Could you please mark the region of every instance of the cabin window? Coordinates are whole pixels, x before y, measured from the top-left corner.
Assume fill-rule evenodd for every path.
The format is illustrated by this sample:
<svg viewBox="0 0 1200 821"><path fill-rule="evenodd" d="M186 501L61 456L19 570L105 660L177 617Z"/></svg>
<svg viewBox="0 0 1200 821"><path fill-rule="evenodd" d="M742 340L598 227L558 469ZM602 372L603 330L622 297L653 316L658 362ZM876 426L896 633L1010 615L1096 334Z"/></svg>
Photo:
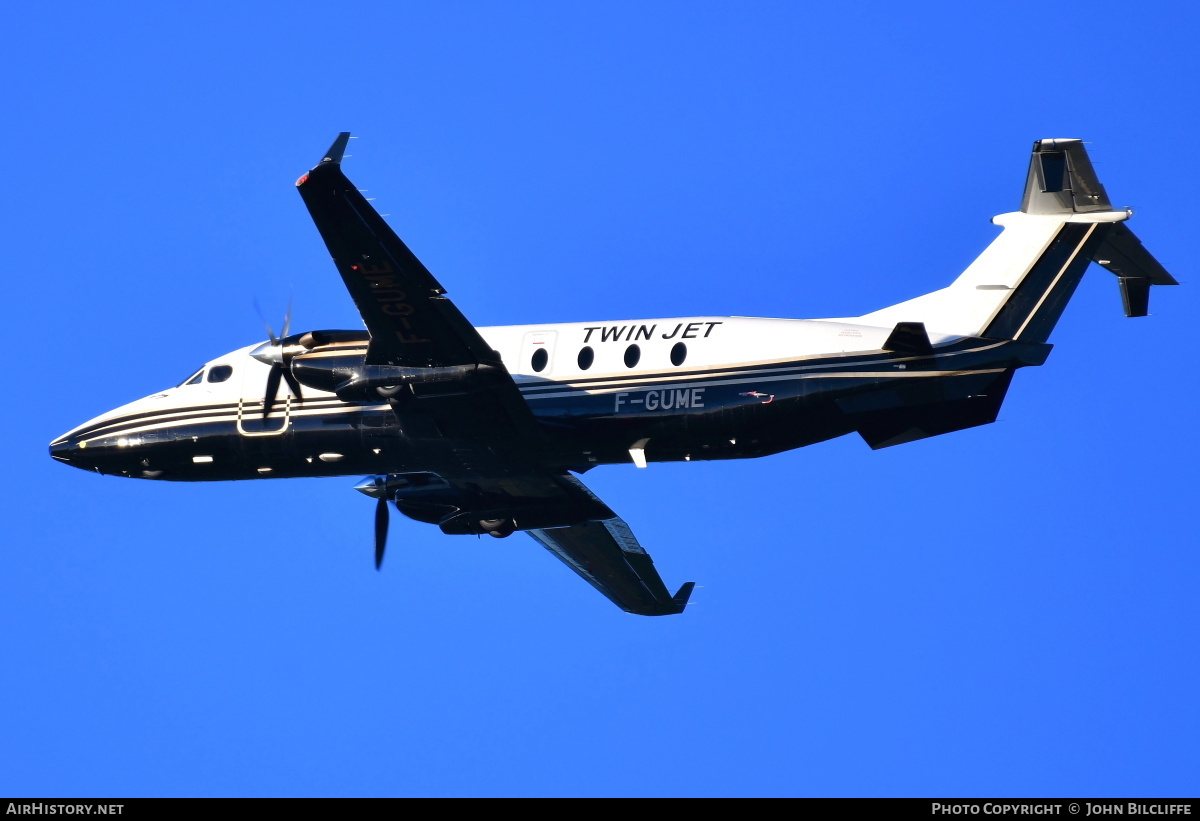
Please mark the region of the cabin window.
<svg viewBox="0 0 1200 821"><path fill-rule="evenodd" d="M186 385L199 384L202 380L204 369L202 368L180 383L179 387Z"/></svg>
<svg viewBox="0 0 1200 821"><path fill-rule="evenodd" d="M228 380L232 374L233 370L231 366L227 365L218 365L210 369L208 373L207 382L212 383L219 383Z"/></svg>
<svg viewBox="0 0 1200 821"><path fill-rule="evenodd" d="M581 370L588 370L592 365L594 361L594 350L589 346L584 346L579 352L577 360L577 364Z"/></svg>
<svg viewBox="0 0 1200 821"><path fill-rule="evenodd" d="M640 359L640 347L636 344L632 344L627 347L624 354L624 362L627 367L632 368L636 366Z"/></svg>
<svg viewBox="0 0 1200 821"><path fill-rule="evenodd" d="M686 344L682 342L677 342L672 348L670 354L670 360L673 366L679 366L683 364L687 355L687 349Z"/></svg>
<svg viewBox="0 0 1200 821"><path fill-rule="evenodd" d="M549 356L546 348L538 348L533 354L531 358L531 366L534 372L540 372L544 370L548 363Z"/></svg>

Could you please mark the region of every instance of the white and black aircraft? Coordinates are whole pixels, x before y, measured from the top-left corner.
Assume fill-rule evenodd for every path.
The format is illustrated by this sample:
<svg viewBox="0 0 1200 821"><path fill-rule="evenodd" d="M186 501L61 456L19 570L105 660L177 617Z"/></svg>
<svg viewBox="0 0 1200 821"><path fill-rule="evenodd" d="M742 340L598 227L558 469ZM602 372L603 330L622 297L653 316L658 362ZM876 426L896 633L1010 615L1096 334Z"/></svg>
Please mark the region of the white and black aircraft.
<svg viewBox="0 0 1200 821"><path fill-rule="evenodd" d="M621 608L643 616L682 613L694 585L689 581L672 596L629 527L575 476L601 464L759 457L856 432L874 449L994 422L1016 368L1043 364L1051 348L1046 340L1091 261L1117 274L1126 316L1146 316L1150 286L1177 284L1127 227L1130 211L1113 209L1079 139L1036 141L1020 210L993 218L1004 230L950 286L860 317L812 320L715 316L476 328L459 312L442 287L341 171L349 133L343 133L297 186L363 319L367 331L321 330L281 336L217 357L179 385L103 414L54 440L49 450L54 459L98 473L159 480L194 481L370 474L356 489L376 499L376 566L382 560L390 503L412 519L438 525L445 533L506 535L524 530Z"/></svg>

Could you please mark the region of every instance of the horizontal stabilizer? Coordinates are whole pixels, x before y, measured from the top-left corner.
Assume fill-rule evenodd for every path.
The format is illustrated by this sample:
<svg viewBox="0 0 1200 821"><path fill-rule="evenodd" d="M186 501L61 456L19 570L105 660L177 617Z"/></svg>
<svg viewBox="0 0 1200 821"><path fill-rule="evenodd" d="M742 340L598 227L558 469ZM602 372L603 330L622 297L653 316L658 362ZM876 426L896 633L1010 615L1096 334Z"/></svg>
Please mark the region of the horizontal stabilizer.
<svg viewBox="0 0 1200 821"><path fill-rule="evenodd" d="M1142 244L1125 222L1113 224L1093 255L1093 260L1112 273L1122 278L1138 278L1148 280L1151 285L1174 285L1179 284Z"/></svg>
<svg viewBox="0 0 1200 821"><path fill-rule="evenodd" d="M1068 214L1112 210L1107 193L1099 181L1081 139L1043 139L1034 143L1021 212L1033 214Z"/></svg>
<svg viewBox="0 0 1200 821"><path fill-rule="evenodd" d="M1118 277L1125 316L1130 317L1148 316L1149 291L1151 285L1174 285L1179 284L1146 248L1126 224L1122 222L1111 226L1092 255L1092 260Z"/></svg>

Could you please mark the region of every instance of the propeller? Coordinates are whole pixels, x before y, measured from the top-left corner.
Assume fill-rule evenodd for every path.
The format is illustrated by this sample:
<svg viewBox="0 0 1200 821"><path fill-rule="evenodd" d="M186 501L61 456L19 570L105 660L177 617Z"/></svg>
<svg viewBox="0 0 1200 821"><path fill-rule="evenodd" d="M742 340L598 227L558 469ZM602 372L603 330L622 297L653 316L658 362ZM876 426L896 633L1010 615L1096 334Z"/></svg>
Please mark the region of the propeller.
<svg viewBox="0 0 1200 821"><path fill-rule="evenodd" d="M378 571L381 567L385 551L389 519L389 513L386 496L381 495L377 500L375 515L375 566Z"/></svg>
<svg viewBox="0 0 1200 821"><path fill-rule="evenodd" d="M291 372L289 364L285 357L283 340L289 335L293 302L289 300L280 335L276 336L269 322L264 319L256 301L255 307L264 323L270 340L251 352L251 356L271 367L267 380L263 404L263 418L267 417L275 404L281 380L286 382L291 393L299 399L303 399L300 383Z"/></svg>
<svg viewBox="0 0 1200 821"><path fill-rule="evenodd" d="M383 560L386 544L389 520L387 482L385 476L374 476L363 480L354 488L367 495L377 499L375 514L374 540L375 546L375 567L379 571Z"/></svg>

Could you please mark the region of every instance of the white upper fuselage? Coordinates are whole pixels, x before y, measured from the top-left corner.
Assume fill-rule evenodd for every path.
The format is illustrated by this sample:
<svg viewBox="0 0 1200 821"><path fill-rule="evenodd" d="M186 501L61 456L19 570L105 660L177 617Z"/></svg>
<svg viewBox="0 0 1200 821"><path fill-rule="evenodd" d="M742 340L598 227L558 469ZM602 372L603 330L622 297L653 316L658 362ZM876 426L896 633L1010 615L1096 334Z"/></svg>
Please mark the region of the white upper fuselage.
<svg viewBox="0 0 1200 821"><path fill-rule="evenodd" d="M838 320L807 320L709 316L701 317L485 327L478 331L499 354L519 386L571 383L585 378L596 387L583 387L596 393L618 390L618 379L663 372L685 376L689 371L798 360L808 357L879 351L892 329ZM104 421L141 413L172 414L193 409L194 422L204 422L204 407L232 403L261 403L270 366L249 356L257 342L206 362L199 381L162 390L89 420L64 436ZM329 406L308 410L291 398L287 386L283 383L274 415L288 411L292 416L331 413ZM333 394L306 387L304 401L334 399ZM546 366L539 372L534 369L533 357L538 348L547 350ZM671 350L680 344L686 346L686 356L680 365L672 365ZM208 380L220 366L233 368L230 376L219 383ZM638 361L631 368L625 364L625 354L632 344L638 346ZM579 354L585 348L591 348L594 358L589 368L581 368ZM170 426L168 421L146 420L145 431ZM954 340L950 335L930 333L934 345Z"/></svg>

